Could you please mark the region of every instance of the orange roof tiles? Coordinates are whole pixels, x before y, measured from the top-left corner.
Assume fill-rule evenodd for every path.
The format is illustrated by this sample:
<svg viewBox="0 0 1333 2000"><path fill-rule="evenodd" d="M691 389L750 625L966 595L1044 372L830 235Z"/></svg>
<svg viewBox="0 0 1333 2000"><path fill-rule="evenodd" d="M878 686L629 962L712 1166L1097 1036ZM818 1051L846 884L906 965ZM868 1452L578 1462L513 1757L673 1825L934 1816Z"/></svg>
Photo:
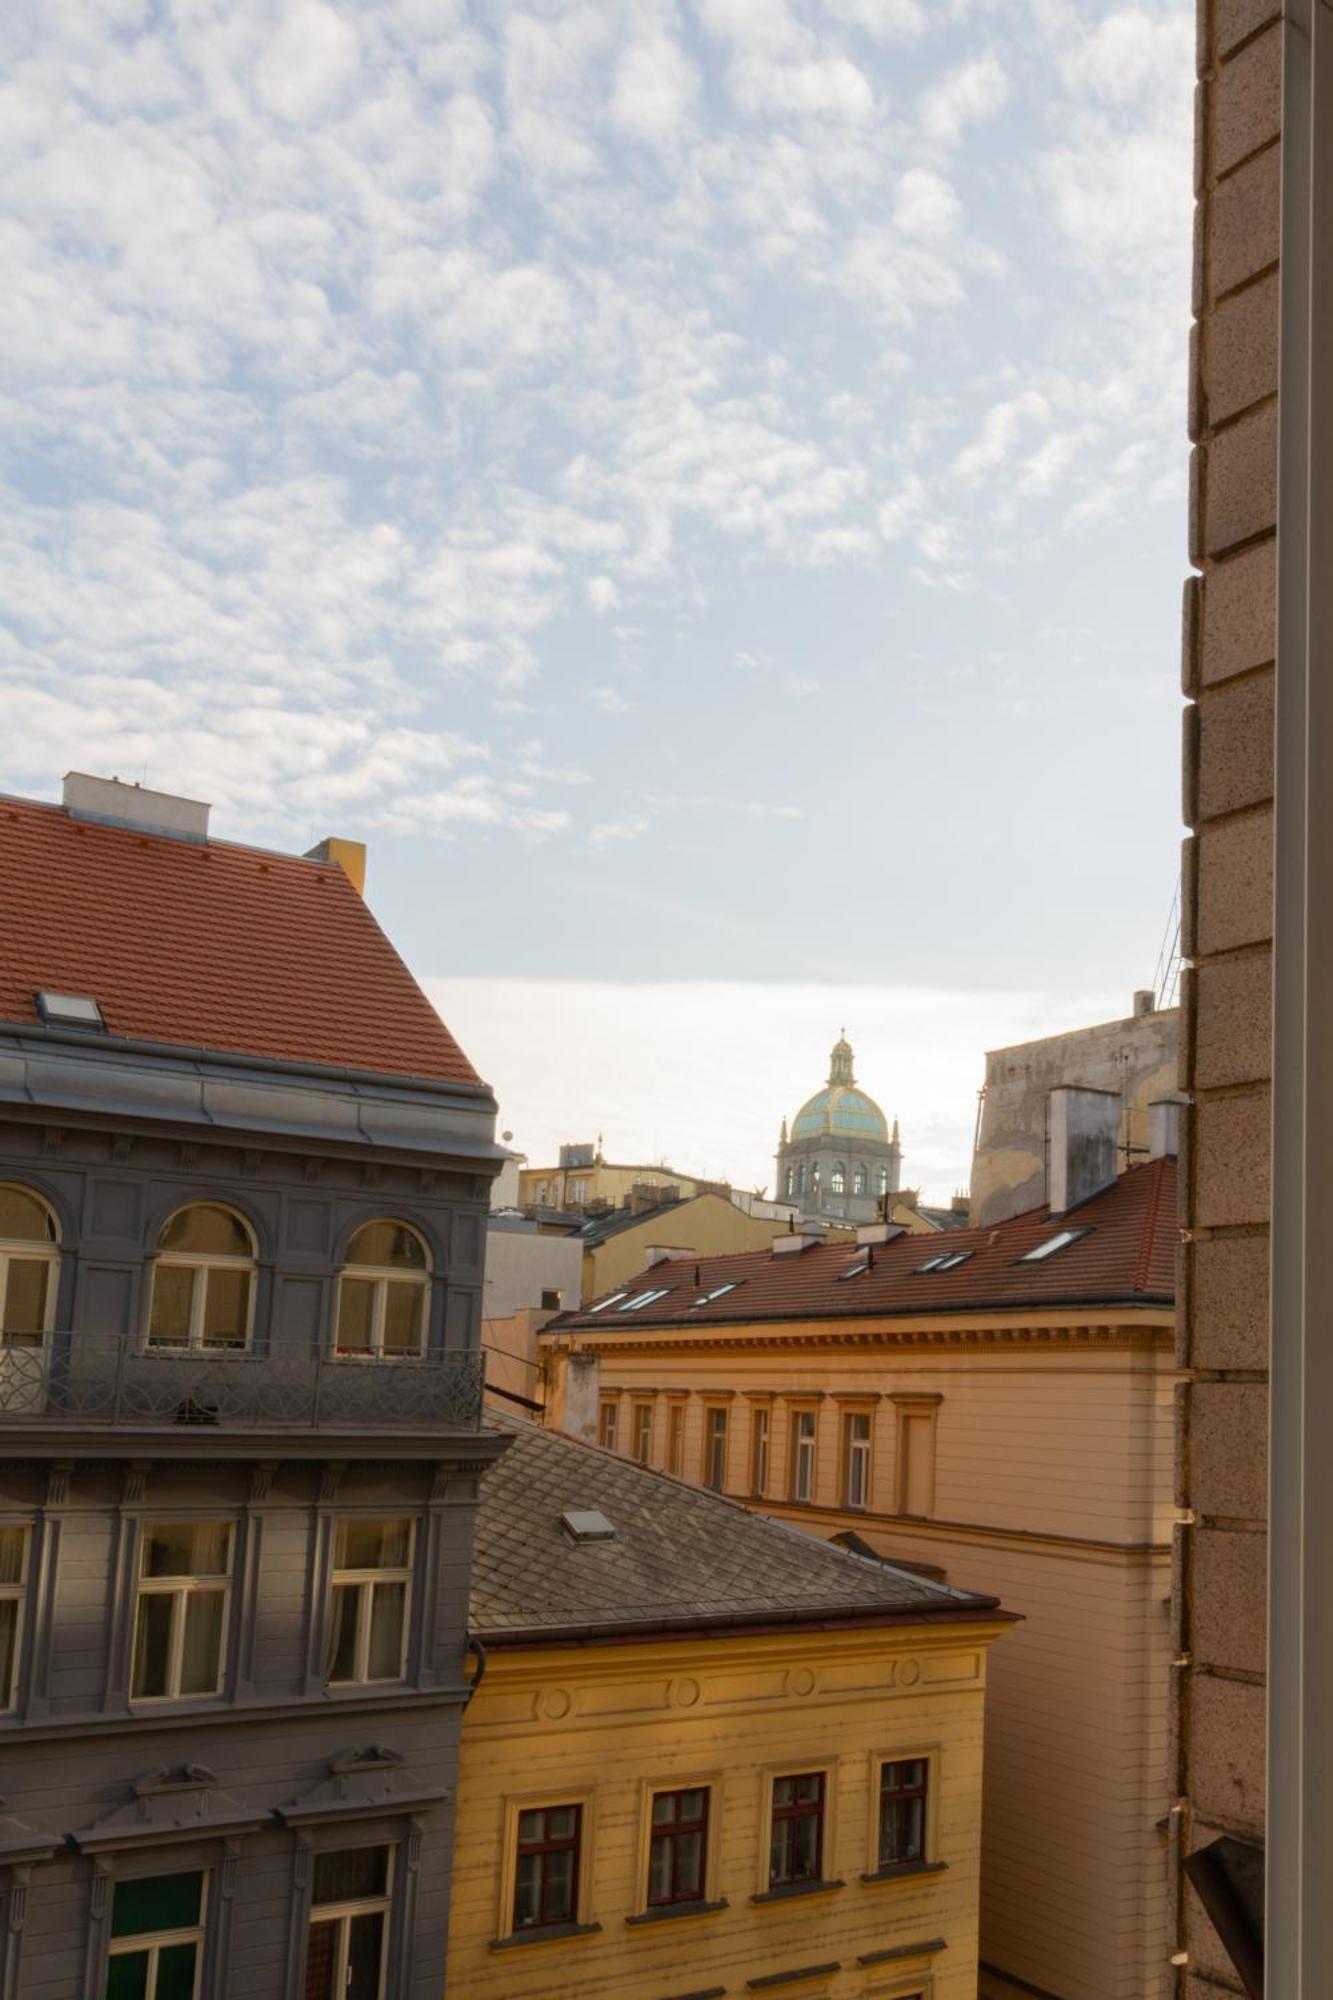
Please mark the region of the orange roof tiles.
<svg viewBox="0 0 1333 2000"><path fill-rule="evenodd" d="M470 1085L479 1081L475 1072L339 866L223 843L203 844L73 819L60 806L0 797L0 1021L39 1024L35 993L45 988L95 997L110 1035Z"/></svg>
<svg viewBox="0 0 1333 2000"><path fill-rule="evenodd" d="M818 1241L800 1252L776 1254L769 1250L664 1262L640 1274L625 1288L631 1297L651 1288L665 1287L665 1296L626 1315L617 1308L564 1314L552 1326L596 1330L632 1339L636 1331L696 1324L720 1327L761 1321L921 1314L1089 1305L1169 1305L1174 1297L1177 1227L1175 1159L1164 1158L1131 1168L1111 1187L1061 1216L1040 1207L988 1228L903 1236L871 1247ZM1066 1228L1088 1231L1041 1262L1024 1262L1024 1255ZM968 1253L964 1262L944 1272L921 1270L930 1259ZM704 1305L695 1301L728 1283L736 1287Z"/></svg>

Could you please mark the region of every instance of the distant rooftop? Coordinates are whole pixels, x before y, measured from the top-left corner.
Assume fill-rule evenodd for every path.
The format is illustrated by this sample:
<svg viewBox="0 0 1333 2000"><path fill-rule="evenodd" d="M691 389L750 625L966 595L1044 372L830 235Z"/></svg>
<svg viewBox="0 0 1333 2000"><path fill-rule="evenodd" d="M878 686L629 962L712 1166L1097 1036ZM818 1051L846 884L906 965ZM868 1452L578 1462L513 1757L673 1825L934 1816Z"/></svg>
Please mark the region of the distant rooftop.
<svg viewBox="0 0 1333 2000"><path fill-rule="evenodd" d="M488 1644L573 1636L825 1620L911 1622L1003 1617L994 1597L960 1591L882 1562L852 1553L675 1478L519 1418L489 1414L487 1421L513 1440L483 1479L472 1575L471 1626Z"/></svg>
<svg viewBox="0 0 1333 2000"><path fill-rule="evenodd" d="M901 1315L1069 1305L1170 1305L1174 1299L1177 1242L1176 1161L1169 1155L1129 1169L1110 1187L1055 1218L1044 1205L985 1229L950 1229L945 1237L902 1234L882 1243L810 1240L803 1248L781 1236L770 1249L658 1264L642 1281L552 1322L553 1330L634 1329L636 1334L667 1324L734 1324L773 1319ZM649 1286L657 1293L650 1302L634 1303Z"/></svg>
<svg viewBox="0 0 1333 2000"><path fill-rule="evenodd" d="M0 962L0 1022L24 1027L79 1025L39 1006L38 993L95 1001L106 1035L475 1086L478 1077L337 861L300 857L210 840L187 814L182 832L77 815L53 804L0 796L0 900L4 934ZM105 784L99 807L137 788Z"/></svg>

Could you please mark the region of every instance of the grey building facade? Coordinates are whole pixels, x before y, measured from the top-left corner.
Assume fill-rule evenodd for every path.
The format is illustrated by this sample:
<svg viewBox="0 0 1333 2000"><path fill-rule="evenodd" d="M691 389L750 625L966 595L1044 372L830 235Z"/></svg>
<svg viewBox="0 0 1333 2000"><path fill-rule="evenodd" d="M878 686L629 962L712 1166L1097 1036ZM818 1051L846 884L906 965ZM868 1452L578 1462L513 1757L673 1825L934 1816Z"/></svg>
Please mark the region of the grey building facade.
<svg viewBox="0 0 1333 2000"><path fill-rule="evenodd" d="M419 995L339 868L162 831L144 794L117 827L15 800L0 811L0 892L17 915L0 994L0 1987L5 2000L437 2000L443 1984L472 1535L479 1477L500 1446L482 1433L479 1328L495 1105ZM148 907L163 960L145 984L128 972L135 907ZM417 1054L416 1073L349 1059L371 1052L378 1021L386 1046ZM212 1012L240 1048L201 1045L198 1007ZM297 1041L308 1000L313 1060L261 1044ZM171 943L177 918L198 944L189 965ZM167 1039L158 1005L165 979L180 1038ZM76 1021L72 1000L95 1002L97 1022ZM79 919L85 894L101 913L96 928Z"/></svg>

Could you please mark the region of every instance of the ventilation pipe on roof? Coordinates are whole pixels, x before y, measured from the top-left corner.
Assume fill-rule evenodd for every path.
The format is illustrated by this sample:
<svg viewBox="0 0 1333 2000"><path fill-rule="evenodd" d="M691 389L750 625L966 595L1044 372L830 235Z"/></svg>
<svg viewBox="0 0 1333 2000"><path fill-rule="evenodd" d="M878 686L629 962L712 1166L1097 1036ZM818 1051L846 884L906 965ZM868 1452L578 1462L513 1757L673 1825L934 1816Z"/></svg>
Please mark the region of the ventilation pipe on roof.
<svg viewBox="0 0 1333 2000"><path fill-rule="evenodd" d="M1060 1085L1049 1092L1049 1130L1048 1201L1052 1214L1062 1213L1114 1183L1117 1177L1121 1099L1118 1093Z"/></svg>
<svg viewBox="0 0 1333 2000"><path fill-rule="evenodd" d="M1156 989L1137 989L1133 996L1133 1018L1140 1019L1152 1014L1156 1008Z"/></svg>
<svg viewBox="0 0 1333 2000"><path fill-rule="evenodd" d="M1181 1103L1175 1099L1159 1099L1149 1105L1150 1121L1150 1158L1177 1157L1179 1149Z"/></svg>
<svg viewBox="0 0 1333 2000"><path fill-rule="evenodd" d="M207 841L210 804L150 789L138 784L71 771L63 779L62 804L71 818L123 827L167 837L201 843Z"/></svg>
<svg viewBox="0 0 1333 2000"><path fill-rule="evenodd" d="M364 843L338 837L330 836L308 851L304 858L339 865L359 895L364 897L366 876L367 850Z"/></svg>

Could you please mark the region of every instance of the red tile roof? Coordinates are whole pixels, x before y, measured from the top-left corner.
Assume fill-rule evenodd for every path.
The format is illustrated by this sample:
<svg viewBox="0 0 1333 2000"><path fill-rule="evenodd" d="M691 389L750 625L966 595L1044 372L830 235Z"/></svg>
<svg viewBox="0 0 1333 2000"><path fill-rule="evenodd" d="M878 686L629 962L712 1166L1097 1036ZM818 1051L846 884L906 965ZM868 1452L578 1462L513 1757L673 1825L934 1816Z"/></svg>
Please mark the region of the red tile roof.
<svg viewBox="0 0 1333 2000"><path fill-rule="evenodd" d="M477 1075L339 866L211 840L203 844L73 819L60 806L0 797L0 1021L37 1025L39 988L90 996L98 1001L110 1035L471 1085Z"/></svg>
<svg viewBox="0 0 1333 2000"><path fill-rule="evenodd" d="M1164 1158L1131 1168L1110 1188L1061 1216L1039 1207L992 1227L921 1236L903 1235L872 1247L821 1241L793 1254L758 1251L662 1263L636 1276L628 1291L631 1298L650 1288L666 1287L665 1296L633 1312L580 1310L551 1322L549 1330L601 1330L620 1338L686 1324L723 1326L777 1320L911 1315L1050 1307L1172 1304L1174 1294L1177 1227L1175 1159ZM1022 1261L1027 1253L1066 1228L1089 1232L1039 1262ZM928 1260L967 1252L966 1261L947 1271L923 1271ZM736 1287L705 1305L694 1302L727 1283ZM846 1275L869 1260L869 1268L857 1275Z"/></svg>

